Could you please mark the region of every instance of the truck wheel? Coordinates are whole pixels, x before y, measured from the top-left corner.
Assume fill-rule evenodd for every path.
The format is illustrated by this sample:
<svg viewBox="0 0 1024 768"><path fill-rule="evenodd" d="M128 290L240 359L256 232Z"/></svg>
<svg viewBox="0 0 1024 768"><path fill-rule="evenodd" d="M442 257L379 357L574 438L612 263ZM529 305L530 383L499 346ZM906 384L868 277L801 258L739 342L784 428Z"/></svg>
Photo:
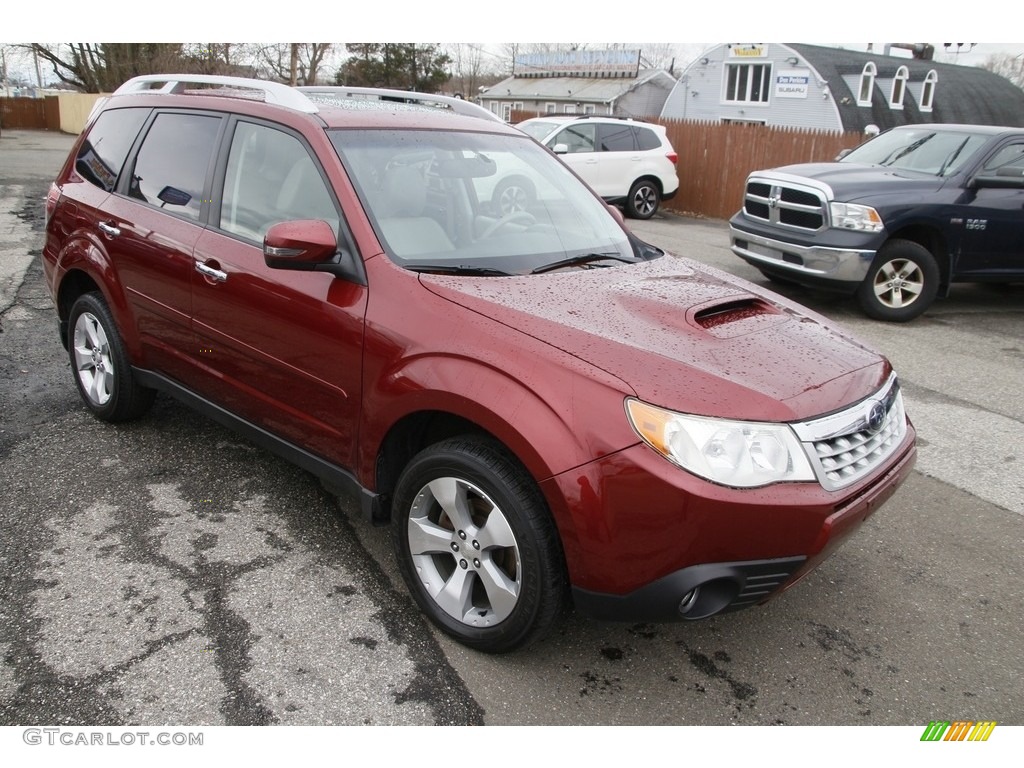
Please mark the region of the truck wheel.
<svg viewBox="0 0 1024 768"><path fill-rule="evenodd" d="M445 440L422 451L413 458L399 479L393 499L393 544L402 574L417 604L437 627L467 646L486 652L504 652L523 647L547 634L561 613L567 590L564 561L557 533L537 485L497 443L467 437Z"/></svg>
<svg viewBox="0 0 1024 768"><path fill-rule="evenodd" d="M893 240L886 244L878 253L867 276L858 289L857 296L860 306L866 314L875 319L894 322L909 321L924 312L936 297L939 283L939 271L934 258L924 246L908 240Z"/></svg>

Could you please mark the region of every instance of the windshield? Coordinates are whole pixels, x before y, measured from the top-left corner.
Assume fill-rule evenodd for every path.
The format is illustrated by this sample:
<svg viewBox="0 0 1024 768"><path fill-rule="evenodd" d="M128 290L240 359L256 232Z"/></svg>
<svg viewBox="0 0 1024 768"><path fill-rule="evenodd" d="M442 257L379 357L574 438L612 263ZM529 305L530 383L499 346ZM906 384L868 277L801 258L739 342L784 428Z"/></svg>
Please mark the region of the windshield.
<svg viewBox="0 0 1024 768"><path fill-rule="evenodd" d="M580 268L606 267L655 255L635 242L594 194L544 149L526 137L480 133L415 130L338 130L329 133L389 258L412 270L486 275L525 274L564 260Z"/></svg>
<svg viewBox="0 0 1024 768"><path fill-rule="evenodd" d="M547 121L529 120L516 125L516 127L539 142L543 142L546 137L559 127L560 123Z"/></svg>
<svg viewBox="0 0 1024 768"><path fill-rule="evenodd" d="M938 176L947 176L958 172L988 140L988 136L965 131L915 128L888 131L857 148L843 158L841 162L884 166L920 172Z"/></svg>

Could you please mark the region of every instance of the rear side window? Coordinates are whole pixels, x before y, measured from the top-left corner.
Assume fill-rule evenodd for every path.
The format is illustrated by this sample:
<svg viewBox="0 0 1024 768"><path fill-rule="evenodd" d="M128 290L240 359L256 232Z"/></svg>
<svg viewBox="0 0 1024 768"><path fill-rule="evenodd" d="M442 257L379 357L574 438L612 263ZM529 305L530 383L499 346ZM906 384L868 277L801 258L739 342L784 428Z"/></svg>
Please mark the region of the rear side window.
<svg viewBox="0 0 1024 768"><path fill-rule="evenodd" d="M661 141L654 131L648 128L638 127L635 129L639 150L646 151L657 149L661 146Z"/></svg>
<svg viewBox="0 0 1024 768"><path fill-rule="evenodd" d="M107 191L112 191L131 147L150 111L145 108L110 109L99 116L82 145L76 158L75 169L86 180Z"/></svg>
<svg viewBox="0 0 1024 768"><path fill-rule="evenodd" d="M633 151L637 149L634 141L633 128L627 124L617 125L601 124L599 128L600 144L600 151L610 152Z"/></svg>
<svg viewBox="0 0 1024 768"><path fill-rule="evenodd" d="M129 196L163 209L195 220L199 219L207 173L221 123L221 118L202 115L166 113L158 115L147 134L137 155L128 192Z"/></svg>

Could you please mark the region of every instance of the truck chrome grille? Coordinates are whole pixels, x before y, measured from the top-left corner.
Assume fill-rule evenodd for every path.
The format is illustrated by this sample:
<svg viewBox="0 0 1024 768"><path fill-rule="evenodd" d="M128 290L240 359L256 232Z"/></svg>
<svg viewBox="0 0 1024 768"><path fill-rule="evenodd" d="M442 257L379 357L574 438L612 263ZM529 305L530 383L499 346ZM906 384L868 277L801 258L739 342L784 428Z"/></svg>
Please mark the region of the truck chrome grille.
<svg viewBox="0 0 1024 768"><path fill-rule="evenodd" d="M744 203L744 211L748 216L771 223L815 232L827 225L827 212L826 201L817 190L803 189L769 180L753 178L747 181Z"/></svg>
<svg viewBox="0 0 1024 768"><path fill-rule="evenodd" d="M801 441L822 486L828 490L837 490L856 482L874 471L898 448L906 432L906 418L901 391L894 376L877 394L845 410L816 420L792 425Z"/></svg>

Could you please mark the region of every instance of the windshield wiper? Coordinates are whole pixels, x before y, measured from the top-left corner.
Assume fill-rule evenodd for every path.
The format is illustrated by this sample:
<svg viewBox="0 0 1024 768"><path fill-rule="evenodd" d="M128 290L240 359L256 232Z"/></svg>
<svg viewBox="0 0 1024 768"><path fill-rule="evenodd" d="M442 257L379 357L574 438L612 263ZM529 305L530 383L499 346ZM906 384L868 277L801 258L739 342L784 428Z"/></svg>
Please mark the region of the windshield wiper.
<svg viewBox="0 0 1024 768"><path fill-rule="evenodd" d="M584 265L589 263L607 260L614 260L627 263L636 263L635 259L631 257L626 257L616 253L587 253L542 265L532 270L530 274L537 274L553 270L564 267Z"/></svg>
<svg viewBox="0 0 1024 768"><path fill-rule="evenodd" d="M488 267L469 265L435 264L415 264L404 267L411 271L421 273L429 273L459 275L507 276L511 276L513 273L494 268Z"/></svg>

